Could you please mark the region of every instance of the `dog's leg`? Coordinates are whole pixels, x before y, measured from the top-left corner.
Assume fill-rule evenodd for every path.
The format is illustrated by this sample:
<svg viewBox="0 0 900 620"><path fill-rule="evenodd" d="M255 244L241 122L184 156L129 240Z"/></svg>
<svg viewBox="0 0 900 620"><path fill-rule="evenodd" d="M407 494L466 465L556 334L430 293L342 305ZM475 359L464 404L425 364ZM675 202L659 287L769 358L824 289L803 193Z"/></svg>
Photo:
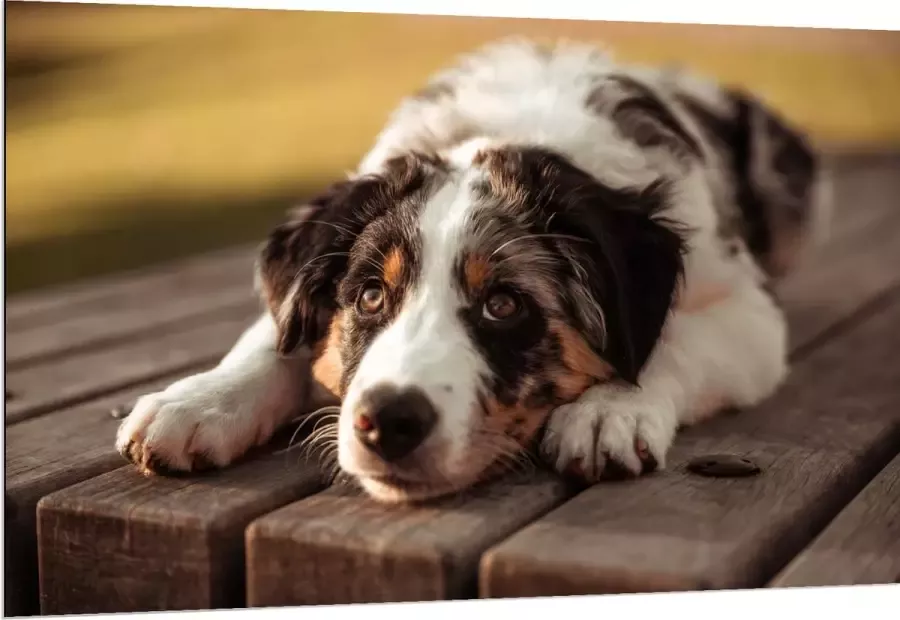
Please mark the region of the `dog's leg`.
<svg viewBox="0 0 900 620"><path fill-rule="evenodd" d="M640 389L610 383L593 386L575 402L558 408L551 416L542 445L543 456L561 472L574 473L592 482L617 469L636 475L649 469L662 468L678 427L696 422L729 406L746 407L754 405L774 392L787 373L787 331L784 316L768 294L755 284L747 283L726 297L707 305L682 308L672 314L664 332L640 379Z"/></svg>
<svg viewBox="0 0 900 620"><path fill-rule="evenodd" d="M300 412L306 399L309 382L308 360L302 358L288 359L278 357L275 350L277 329L270 315L265 314L246 330L232 349L214 369L178 380L163 391L143 396L120 426L116 441L117 450L145 472L188 471L211 466L226 466L254 446L267 441L278 427Z"/></svg>

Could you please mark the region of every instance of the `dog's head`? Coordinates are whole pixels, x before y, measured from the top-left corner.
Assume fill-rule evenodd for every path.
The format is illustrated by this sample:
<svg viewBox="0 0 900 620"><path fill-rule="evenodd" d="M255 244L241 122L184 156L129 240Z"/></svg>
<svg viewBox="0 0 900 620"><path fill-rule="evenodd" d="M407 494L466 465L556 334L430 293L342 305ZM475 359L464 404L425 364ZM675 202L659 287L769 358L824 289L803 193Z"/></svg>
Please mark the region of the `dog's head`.
<svg viewBox="0 0 900 620"><path fill-rule="evenodd" d="M616 380L635 383L662 330L681 270L682 239L660 215L669 200L666 184L625 190L606 187L559 155L537 147L486 147L461 160L449 161L412 154L389 161L380 173L340 182L273 232L260 257L259 272L263 293L280 330L279 350L285 354L302 345L313 349L315 375L341 402L338 447L340 467L356 478L371 495L385 501L415 500L445 494L470 486L533 442L552 408L575 399L594 382Z"/></svg>

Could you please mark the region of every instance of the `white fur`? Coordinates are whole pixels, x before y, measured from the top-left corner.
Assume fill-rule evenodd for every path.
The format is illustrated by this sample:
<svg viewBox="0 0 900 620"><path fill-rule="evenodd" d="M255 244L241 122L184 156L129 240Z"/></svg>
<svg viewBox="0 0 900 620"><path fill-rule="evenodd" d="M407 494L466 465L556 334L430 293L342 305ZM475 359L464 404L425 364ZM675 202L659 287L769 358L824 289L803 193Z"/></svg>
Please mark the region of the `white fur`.
<svg viewBox="0 0 900 620"><path fill-rule="evenodd" d="M543 449L561 470L578 458L585 469L599 474L608 453L636 472L641 468L633 445L642 438L661 466L679 425L688 424L708 413L706 403L750 405L770 395L786 374L786 330L783 316L759 286L760 271L744 250L729 260L716 234L717 217L712 194L720 179L708 170L687 169L678 186L679 198L671 216L693 229L686 261L686 286L657 349L640 378L641 390L597 386L553 414ZM376 172L390 156L412 149L451 154L450 161L465 168L482 139L542 145L562 153L604 183L614 187L643 187L656 180L667 162L623 139L615 125L584 108L594 81L620 66L590 45L559 46L550 56L538 53L532 44L515 42L492 46L435 78L453 81L454 97L449 101L406 100L397 110L358 169L358 173ZM362 471L348 416L363 389L381 380L415 384L425 390L442 411L440 427L431 440L445 446L446 454L438 465L441 476L463 475L476 377L482 363L453 313L459 302L450 283L450 259L461 245L460 233L472 207L462 175L431 198L421 223L425 253L423 282L405 302L398 319L376 339L364 357L342 406L339 450L341 465L352 471ZM297 408L296 378L287 376L273 349L274 325L265 317L249 331L216 369L175 383L165 391L144 397L121 428L117 443L122 450L130 440L139 442L178 468L189 469L192 453L202 452L223 466L266 437ZM677 83L711 105L719 105L715 88L704 82L642 69L641 76L657 80L660 88ZM373 483L368 491L386 500L390 491ZM699 302L710 290L719 292L712 302Z"/></svg>
<svg viewBox="0 0 900 620"><path fill-rule="evenodd" d="M202 455L208 461L220 467L227 465L251 448L268 440L276 429L300 410L305 402L308 382L305 378L303 360L279 358L275 353L277 331L273 319L267 313L245 332L216 368L178 380L163 391L141 397L120 427L116 439L116 448L123 453L133 441L174 470L193 470L195 457Z"/></svg>
<svg viewBox="0 0 900 620"><path fill-rule="evenodd" d="M476 390L479 386L479 378L486 370L484 361L476 350L457 313L463 302L458 287L453 280L453 267L465 240L465 231L475 204L470 192L471 174L459 173L436 193L424 207L419 226L422 239L422 272L417 285L412 289L394 320L368 347L350 384L341 408L338 457L343 470L361 477L363 485L374 494L383 495L382 485L367 478L366 474L384 475L384 466L359 444L352 429L354 413L360 398L368 388L386 382L401 387L414 386L424 391L440 413L438 426L421 448L436 456L428 459L428 467L434 468L430 477L442 480L470 482L484 464L473 463L467 449L477 410ZM472 161L456 158L459 163Z"/></svg>

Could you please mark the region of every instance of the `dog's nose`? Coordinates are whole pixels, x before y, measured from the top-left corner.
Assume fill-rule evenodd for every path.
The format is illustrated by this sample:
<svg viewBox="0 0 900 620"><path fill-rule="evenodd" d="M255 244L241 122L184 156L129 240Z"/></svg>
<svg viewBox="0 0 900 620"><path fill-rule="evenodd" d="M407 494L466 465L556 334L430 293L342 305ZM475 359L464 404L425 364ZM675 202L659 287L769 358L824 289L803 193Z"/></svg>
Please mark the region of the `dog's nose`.
<svg viewBox="0 0 900 620"><path fill-rule="evenodd" d="M425 440L435 426L437 419L437 412L431 401L424 392L416 388L399 388L387 385L380 385L367 391L361 400L354 421L355 432L360 442L387 462L398 460L409 454Z"/></svg>

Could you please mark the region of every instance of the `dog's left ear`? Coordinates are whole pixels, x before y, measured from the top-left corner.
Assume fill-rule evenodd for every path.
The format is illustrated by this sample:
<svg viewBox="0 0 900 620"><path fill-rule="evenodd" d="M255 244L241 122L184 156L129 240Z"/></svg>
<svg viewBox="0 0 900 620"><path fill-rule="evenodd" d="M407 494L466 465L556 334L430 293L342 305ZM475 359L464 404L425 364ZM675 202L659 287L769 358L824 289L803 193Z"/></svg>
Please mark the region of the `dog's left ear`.
<svg viewBox="0 0 900 620"><path fill-rule="evenodd" d="M571 266L571 274L566 288L572 308L586 341L598 355L613 367L621 379L636 385L640 374L656 345L668 316L683 268L684 239L675 224L664 219L659 212L668 204L668 186L663 183L654 184L643 191L614 190L604 186L585 173L563 161L544 166L544 187L552 187L554 198L548 232L566 236L559 243Z"/></svg>

